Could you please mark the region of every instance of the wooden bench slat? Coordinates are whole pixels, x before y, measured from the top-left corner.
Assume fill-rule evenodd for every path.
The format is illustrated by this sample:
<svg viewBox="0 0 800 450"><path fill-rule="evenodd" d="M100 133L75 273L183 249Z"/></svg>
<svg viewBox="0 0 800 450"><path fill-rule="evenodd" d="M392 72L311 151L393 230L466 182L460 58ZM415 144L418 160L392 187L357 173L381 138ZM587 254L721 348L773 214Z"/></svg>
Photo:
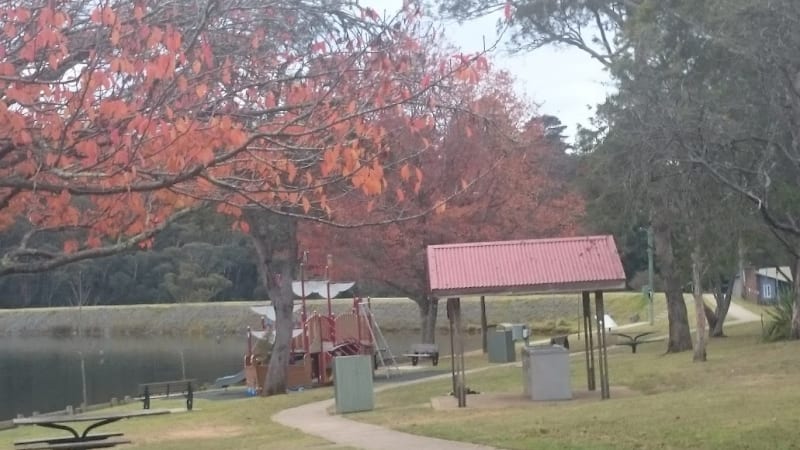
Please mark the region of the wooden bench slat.
<svg viewBox="0 0 800 450"><path fill-rule="evenodd" d="M74 442L78 439L73 436L57 436L59 437L54 437L35 439L15 441L13 445L18 446L43 443L51 443ZM125 435L121 432L111 432L107 433L90 434L83 439L85 440L97 440L106 439L112 437L117 437Z"/></svg>

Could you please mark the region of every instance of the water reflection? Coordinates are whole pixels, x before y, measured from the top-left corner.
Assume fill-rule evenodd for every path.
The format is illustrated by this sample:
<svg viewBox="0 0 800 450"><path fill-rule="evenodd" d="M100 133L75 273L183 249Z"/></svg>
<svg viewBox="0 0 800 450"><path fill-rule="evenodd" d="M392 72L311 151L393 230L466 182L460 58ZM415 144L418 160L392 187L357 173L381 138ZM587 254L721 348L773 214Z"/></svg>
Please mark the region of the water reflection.
<svg viewBox="0 0 800 450"><path fill-rule="evenodd" d="M44 412L62 409L67 405L79 405L82 401L80 360L83 353L87 379L87 396L89 404L107 402L113 397L121 398L127 395L135 395L139 383L183 378L184 369L187 377L197 379L202 383L209 383L218 377L235 373L241 369L243 353L246 347L246 339L237 337L211 338L155 338L1 338L0 343L0 420L12 418L18 413L28 415L35 411ZM411 345L419 341L418 332L386 332L386 338L394 354L406 353ZM480 335L468 335L465 340L467 350L480 348ZM441 354L449 354L449 339L443 334L437 337Z"/></svg>

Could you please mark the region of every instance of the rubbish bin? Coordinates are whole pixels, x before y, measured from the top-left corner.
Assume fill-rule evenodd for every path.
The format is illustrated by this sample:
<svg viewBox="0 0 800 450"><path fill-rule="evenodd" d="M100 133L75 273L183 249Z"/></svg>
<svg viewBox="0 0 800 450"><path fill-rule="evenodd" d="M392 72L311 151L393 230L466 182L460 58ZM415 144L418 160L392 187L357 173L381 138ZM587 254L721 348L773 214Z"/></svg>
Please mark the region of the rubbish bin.
<svg viewBox="0 0 800 450"><path fill-rule="evenodd" d="M524 340L529 334L528 325L523 323L515 323L511 324L512 334L512 338L515 342Z"/></svg>
<svg viewBox="0 0 800 450"><path fill-rule="evenodd" d="M511 329L506 329L498 327L493 331L489 331L487 334L488 358L490 363L500 363L515 362L515 354L513 338L513 333Z"/></svg>
<svg viewBox="0 0 800 450"><path fill-rule="evenodd" d="M525 396L538 401L567 400L572 398L570 379L569 351L561 346L540 346L526 347L522 349L523 369L523 380Z"/></svg>
<svg viewBox="0 0 800 450"><path fill-rule="evenodd" d="M368 411L374 409L373 379L373 362L371 357L367 355L359 355L355 356L342 356L334 358L334 389L336 414L363 411Z"/></svg>

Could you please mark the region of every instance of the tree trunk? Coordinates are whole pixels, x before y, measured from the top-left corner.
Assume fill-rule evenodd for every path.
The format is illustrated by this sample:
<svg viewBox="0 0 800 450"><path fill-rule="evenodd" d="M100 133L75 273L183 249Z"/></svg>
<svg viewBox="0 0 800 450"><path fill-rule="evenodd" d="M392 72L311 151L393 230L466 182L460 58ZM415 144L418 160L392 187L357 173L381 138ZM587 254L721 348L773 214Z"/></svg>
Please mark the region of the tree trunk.
<svg viewBox="0 0 800 450"><path fill-rule="evenodd" d="M287 390L287 378L290 353L290 346L293 323L293 295L291 287L292 281L291 266L286 264L280 274L282 279L269 289L269 294L276 313L275 330L276 334L271 354L263 395L285 394Z"/></svg>
<svg viewBox="0 0 800 450"><path fill-rule="evenodd" d="M701 247L697 243L692 253L692 271L693 293L696 315L696 344L694 350L693 361L698 362L703 362L707 360L706 349L706 328L705 305L703 298L701 275L702 275Z"/></svg>
<svg viewBox="0 0 800 450"><path fill-rule="evenodd" d="M428 296L424 296L419 299L415 298L420 310L421 322L421 342L427 344L431 344L435 343L437 318L438 312L438 298Z"/></svg>
<svg viewBox="0 0 800 450"><path fill-rule="evenodd" d="M709 329L712 330L716 327L717 322L718 322L715 310L714 310L704 302L703 308L704 308L705 315ZM716 293L715 296L716 298Z"/></svg>
<svg viewBox="0 0 800 450"><path fill-rule="evenodd" d="M800 264L800 257L795 257L792 272L793 279L792 292L794 298L791 328L791 339L800 339Z"/></svg>
<svg viewBox="0 0 800 450"><path fill-rule="evenodd" d="M713 325L709 322L710 330L711 328L710 337L725 337L723 328L729 309L732 297L735 274L728 278L729 279L725 290L720 289L716 289L714 293L716 303L715 316L716 320Z"/></svg>
<svg viewBox="0 0 800 450"><path fill-rule="evenodd" d="M668 225L661 224L654 227L654 232L656 251L662 277L664 281L668 314L669 336L667 352L673 353L692 350L692 341L685 301L683 296L681 280L677 272L672 241L671 231Z"/></svg>
<svg viewBox="0 0 800 450"><path fill-rule="evenodd" d="M296 220L264 211L245 211L245 218L250 227L251 238L258 258L257 265L261 280L276 312L275 329L275 341L272 349L266 381L263 392L264 395L286 394L287 388L287 379L293 318L293 294L292 290L293 272L297 262Z"/></svg>

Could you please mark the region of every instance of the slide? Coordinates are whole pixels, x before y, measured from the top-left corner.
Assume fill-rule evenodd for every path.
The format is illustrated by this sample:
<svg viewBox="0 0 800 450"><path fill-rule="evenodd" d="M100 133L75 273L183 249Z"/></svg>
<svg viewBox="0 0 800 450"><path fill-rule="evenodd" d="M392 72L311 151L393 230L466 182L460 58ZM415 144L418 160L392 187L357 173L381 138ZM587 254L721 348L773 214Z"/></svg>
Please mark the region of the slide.
<svg viewBox="0 0 800 450"><path fill-rule="evenodd" d="M214 381L213 386L216 388L223 388L243 382L245 379L245 374L244 370L243 370L235 374L218 378Z"/></svg>

